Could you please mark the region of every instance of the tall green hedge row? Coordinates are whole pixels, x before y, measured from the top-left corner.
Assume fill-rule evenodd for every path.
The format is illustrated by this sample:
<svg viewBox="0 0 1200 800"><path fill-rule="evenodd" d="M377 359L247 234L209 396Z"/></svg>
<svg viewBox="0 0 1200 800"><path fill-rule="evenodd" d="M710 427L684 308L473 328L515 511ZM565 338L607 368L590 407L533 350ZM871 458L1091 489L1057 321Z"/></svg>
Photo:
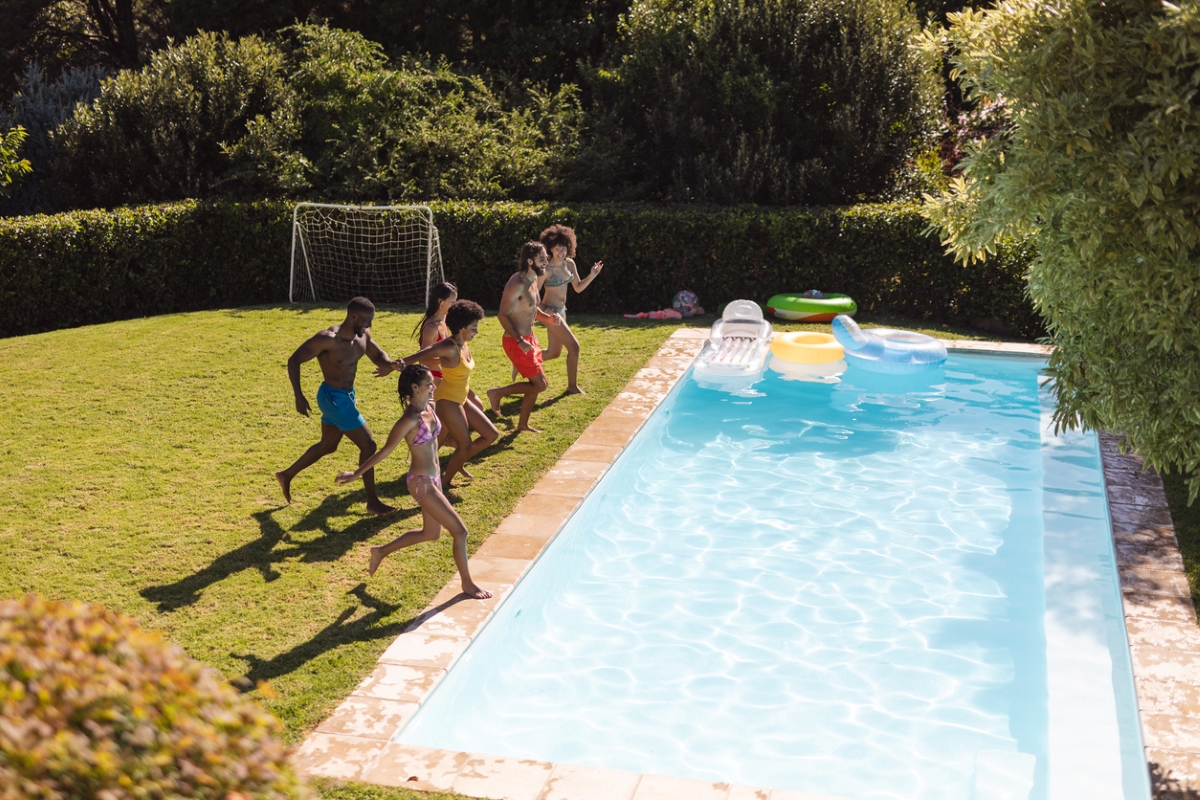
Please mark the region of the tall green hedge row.
<svg viewBox="0 0 1200 800"><path fill-rule="evenodd" d="M1039 336L1042 324L1024 296L1024 274L1031 254L1014 245L983 264L964 266L947 257L936 240L922 234L926 224L914 206L894 204L824 209L586 204L444 202L433 205L447 277L458 285L461 294L494 309L522 244L556 221L575 227L579 241L578 263L585 272L596 259L605 261L604 273L583 293L568 296L571 310L613 313L642 311L665 307L678 289L692 289L709 309L736 297L764 301L773 294L814 288L853 295L863 312L969 325L982 319L998 321L1018 335ZM242 203L189 201L166 205L0 219L0 335L7 336L162 313L286 301L291 241L291 206L283 202Z"/></svg>

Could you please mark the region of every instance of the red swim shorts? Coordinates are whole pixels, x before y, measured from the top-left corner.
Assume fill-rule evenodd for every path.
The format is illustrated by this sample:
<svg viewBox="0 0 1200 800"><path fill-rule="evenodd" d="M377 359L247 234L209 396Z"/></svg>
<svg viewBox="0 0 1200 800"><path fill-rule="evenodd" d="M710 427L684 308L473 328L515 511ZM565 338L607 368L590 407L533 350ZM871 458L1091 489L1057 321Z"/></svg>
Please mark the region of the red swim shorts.
<svg viewBox="0 0 1200 800"><path fill-rule="evenodd" d="M517 340L507 335L503 336L502 342L505 353L520 375L525 378L532 378L543 372L542 350L535 334L522 338L533 347L528 353L524 352L519 345Z"/></svg>

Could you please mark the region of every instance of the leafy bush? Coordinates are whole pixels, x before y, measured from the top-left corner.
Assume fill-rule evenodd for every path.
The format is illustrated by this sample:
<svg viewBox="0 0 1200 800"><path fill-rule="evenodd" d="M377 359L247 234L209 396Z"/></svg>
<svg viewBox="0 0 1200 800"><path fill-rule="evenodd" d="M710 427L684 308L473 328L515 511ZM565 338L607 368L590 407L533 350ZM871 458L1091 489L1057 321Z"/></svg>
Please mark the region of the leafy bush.
<svg viewBox="0 0 1200 800"><path fill-rule="evenodd" d="M28 160L21 157L22 146L27 137L27 133L23 127L19 126L0 133L0 197L8 194L19 179L31 171L31 166Z"/></svg>
<svg viewBox="0 0 1200 800"><path fill-rule="evenodd" d="M1012 245L985 263L965 267L943 253L935 239L921 235L924 223L915 206L902 204L819 209L612 204L486 203L452 201L433 203L447 277L457 283L462 294L495 309L504 283L514 270L518 246L555 221L572 225L580 235L580 264L603 258L607 270L586 292L569 298L573 310L615 313L661 308L682 287L698 292L706 307L740 297L764 301L775 293L818 288L852 294L862 311L965 324L986 318L1026 337L1041 334L1040 322L1024 295L1024 276L1031 254L1026 248ZM284 203L191 203L0 220L0 336L169 312L287 301L291 206Z"/></svg>
<svg viewBox="0 0 1200 800"><path fill-rule="evenodd" d="M210 196L218 190L228 194L257 193L286 189L300 168L261 170L254 154L273 153L279 130L298 130L293 95L285 80L283 56L279 49L253 36L233 41L223 35L202 33L179 45L157 52L144 69L123 71L102 83L100 97L89 106L80 107L52 138L56 153L55 177L62 207L110 207L123 204Z"/></svg>
<svg viewBox="0 0 1200 800"><path fill-rule="evenodd" d="M114 799L154 797L226 798L228 792L261 798L303 797L308 793L287 764L280 723L254 703L238 694L217 672L189 658L180 648L165 643L159 634L142 631L133 620L98 607L45 601L32 595L22 600L0 600L0 799L92 797Z"/></svg>
<svg viewBox="0 0 1200 800"><path fill-rule="evenodd" d="M901 0L771 0L746 4L738 0L637 0L623 20L616 60L593 74L598 103L614 117L610 124L631 140L634 157L625 178L644 196L657 199L710 201L720 203L815 204L846 203L881 197L890 187L894 173L931 144L940 102L936 60L909 47L921 28L910 6Z"/></svg>
<svg viewBox="0 0 1200 800"><path fill-rule="evenodd" d="M929 202L926 211L952 251L966 262L986 256L1004 236L1031 236L1037 245L1028 288L1057 348L1050 364L1057 401L1056 424L1119 431L1160 472L1178 469L1188 473L1192 499L1200 489L1200 267L1200 106L1194 101L1200 76L1200 8L1195 4L1143 3L1136 0L1014 0L993 10L955 15L949 35L956 72L974 97L1004 97L1010 125L969 147L960 178L952 182L950 192Z"/></svg>
<svg viewBox="0 0 1200 800"><path fill-rule="evenodd" d="M469 197L480 199L547 195L553 191L556 165L573 154L582 124L582 113L574 85L552 93L533 89L518 107L510 108L483 78L455 74L444 62L433 67L409 58L390 68L380 46L356 33L315 25L297 25L284 32L293 85L302 99L303 134L297 146L310 167L311 193L324 199L354 202Z"/></svg>
<svg viewBox="0 0 1200 800"><path fill-rule="evenodd" d="M52 210L41 191L41 182L51 173L53 156L50 133L71 116L76 106L93 100L100 95L100 82L106 73L98 68L83 69L65 68L57 80L49 80L39 65L34 62L26 66L18 89L5 109L0 108L0 129L21 124L29 133L24 152L33 171L0 207L0 215L25 214Z"/></svg>

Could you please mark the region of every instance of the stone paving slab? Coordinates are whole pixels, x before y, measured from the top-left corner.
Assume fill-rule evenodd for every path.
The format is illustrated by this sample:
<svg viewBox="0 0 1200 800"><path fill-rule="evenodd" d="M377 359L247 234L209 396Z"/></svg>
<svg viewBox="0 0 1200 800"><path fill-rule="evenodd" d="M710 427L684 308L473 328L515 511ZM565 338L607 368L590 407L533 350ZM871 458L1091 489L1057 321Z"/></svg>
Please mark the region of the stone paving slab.
<svg viewBox="0 0 1200 800"><path fill-rule="evenodd" d="M677 330L470 559L473 578L495 593L489 601L470 601L460 594L457 575L382 655L376 668L333 713L292 753L293 764L303 773L378 784L507 800L846 800L822 795L409 746L390 742L500 604L688 367L709 337L707 328ZM1160 479L1134 452L1121 453L1116 436L1101 434L1100 447L1146 751L1156 800L1195 799L1200 791L1200 632ZM1045 357L1050 347L1015 343L946 341L949 350Z"/></svg>

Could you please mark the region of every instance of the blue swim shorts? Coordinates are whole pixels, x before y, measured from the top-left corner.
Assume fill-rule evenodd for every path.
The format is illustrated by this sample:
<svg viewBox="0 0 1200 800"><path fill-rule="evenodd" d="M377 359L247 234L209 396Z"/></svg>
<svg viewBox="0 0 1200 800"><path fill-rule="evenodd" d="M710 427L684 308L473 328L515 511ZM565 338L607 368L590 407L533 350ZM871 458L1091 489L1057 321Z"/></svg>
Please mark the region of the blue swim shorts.
<svg viewBox="0 0 1200 800"><path fill-rule="evenodd" d="M322 414L322 423L335 426L341 431L351 431L365 426L366 422L357 408L354 389L346 390L334 388L323 382L317 391L317 401Z"/></svg>

